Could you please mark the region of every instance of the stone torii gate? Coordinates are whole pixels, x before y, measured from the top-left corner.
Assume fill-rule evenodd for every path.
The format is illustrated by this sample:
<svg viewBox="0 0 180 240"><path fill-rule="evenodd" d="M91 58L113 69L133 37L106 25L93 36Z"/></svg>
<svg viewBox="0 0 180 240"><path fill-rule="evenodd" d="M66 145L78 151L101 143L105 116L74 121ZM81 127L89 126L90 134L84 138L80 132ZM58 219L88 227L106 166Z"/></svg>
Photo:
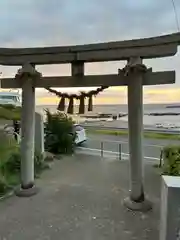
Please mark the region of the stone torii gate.
<svg viewBox="0 0 180 240"><path fill-rule="evenodd" d="M180 33L151 38L141 39L85 45L60 47L28 48L12 49L0 48L0 65L21 66L15 78L5 78L1 79L1 88L22 88L22 120L21 118L22 131L21 154L22 154L21 171L21 189L17 191L17 195L22 196L29 196L34 194L38 191L34 183L34 146L35 88L54 87L84 87L107 86L128 86L128 110L129 132L130 165L131 187L130 196L125 201L125 205L129 208L135 210L149 210L151 206L150 202L145 198L143 183L143 149L142 145L143 141L143 85L149 85L170 84L175 83L175 71L152 72L152 69L148 69L142 64L143 59L159 58L162 57L173 56L177 53L177 48L180 43ZM118 70L118 74L104 75L84 75L84 63L92 62L117 61L118 60L127 60L127 64L124 69ZM35 66L41 64L62 64L65 63L71 63L72 76L52 77L42 77L40 73L36 71Z"/></svg>

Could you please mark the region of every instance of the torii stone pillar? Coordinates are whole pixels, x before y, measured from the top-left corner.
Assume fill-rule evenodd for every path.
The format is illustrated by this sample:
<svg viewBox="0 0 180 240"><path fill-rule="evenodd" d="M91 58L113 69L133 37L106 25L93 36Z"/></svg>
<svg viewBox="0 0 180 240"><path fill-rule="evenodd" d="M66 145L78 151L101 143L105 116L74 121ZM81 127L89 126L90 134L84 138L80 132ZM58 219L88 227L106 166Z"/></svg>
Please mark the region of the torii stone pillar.
<svg viewBox="0 0 180 240"><path fill-rule="evenodd" d="M38 191L34 184L34 147L35 125L35 91L34 82L36 78L40 77L40 73L38 73L32 65L26 63L22 68L18 70L16 77L21 82L22 88L22 105L21 128L22 139L21 144L21 184L20 189L17 190L16 193L17 196L25 197L35 195Z"/></svg>
<svg viewBox="0 0 180 240"><path fill-rule="evenodd" d="M143 143L142 145L143 139L143 75L146 70L145 65L142 64L141 58L131 58L127 65L128 83L128 114L129 136L129 142L130 164L130 171L131 179L130 177L131 185L130 196L125 200L125 204L128 208L132 210L147 211L151 209L151 203L146 199L144 194L143 179Z"/></svg>

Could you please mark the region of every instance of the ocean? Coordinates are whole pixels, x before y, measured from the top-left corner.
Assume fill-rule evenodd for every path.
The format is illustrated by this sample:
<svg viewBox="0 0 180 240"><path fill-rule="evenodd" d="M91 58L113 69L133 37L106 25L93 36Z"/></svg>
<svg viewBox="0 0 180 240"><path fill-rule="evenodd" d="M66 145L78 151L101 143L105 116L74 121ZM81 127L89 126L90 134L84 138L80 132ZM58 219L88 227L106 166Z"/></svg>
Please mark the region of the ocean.
<svg viewBox="0 0 180 240"><path fill-rule="evenodd" d="M143 107L144 114L143 121L145 125L154 125L158 123L165 124L174 124L179 127L180 127L180 104L178 103L171 104L165 103L167 104L144 104ZM128 113L128 108L127 104L121 104L117 105L94 105L93 107L93 111L91 112L87 112L84 114L88 115L100 113L106 113L110 114L117 115L120 113ZM37 105L36 107L36 111L44 115L44 109L48 109L52 112L56 111L57 106L53 105ZM149 116L150 113L169 113L169 115L159 116ZM128 121L128 117L126 116L124 117L119 118L124 121ZM78 111L78 106L75 106L75 113L79 112ZM179 115L170 115L170 113L179 113ZM76 114L72 117L75 119L79 118Z"/></svg>

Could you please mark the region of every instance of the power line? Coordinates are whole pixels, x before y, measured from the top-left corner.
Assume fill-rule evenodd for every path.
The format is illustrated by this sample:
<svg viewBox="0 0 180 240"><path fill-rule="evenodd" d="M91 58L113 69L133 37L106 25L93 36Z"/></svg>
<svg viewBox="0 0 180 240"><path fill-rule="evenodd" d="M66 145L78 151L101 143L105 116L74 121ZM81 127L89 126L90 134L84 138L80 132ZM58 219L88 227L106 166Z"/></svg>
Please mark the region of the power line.
<svg viewBox="0 0 180 240"><path fill-rule="evenodd" d="M179 22L178 15L176 8L175 1L173 0L171 0L172 2L173 7L175 16L176 23L178 31L179 33L180 31L180 26Z"/></svg>

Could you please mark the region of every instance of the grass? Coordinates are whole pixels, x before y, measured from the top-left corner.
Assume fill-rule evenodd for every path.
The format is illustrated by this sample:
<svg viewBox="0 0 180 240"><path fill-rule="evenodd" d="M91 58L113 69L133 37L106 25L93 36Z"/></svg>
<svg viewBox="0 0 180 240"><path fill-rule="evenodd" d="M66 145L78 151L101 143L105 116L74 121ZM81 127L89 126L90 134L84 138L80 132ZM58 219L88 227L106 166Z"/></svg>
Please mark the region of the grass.
<svg viewBox="0 0 180 240"><path fill-rule="evenodd" d="M19 147L17 143L13 137L8 136L2 131L0 131L0 197L2 196L12 189L12 188L20 183L20 172L15 170L15 167L16 161L14 158L14 156L19 154ZM0 105L0 118L1 124L5 124L5 121L10 120L18 120L20 119L21 111L21 107L16 107L12 105ZM12 165L11 170L9 169L10 165Z"/></svg>
<svg viewBox="0 0 180 240"><path fill-rule="evenodd" d="M180 140L180 135L174 134L161 133L155 132L146 132L145 130L144 135L145 138L160 139L167 139L176 140ZM128 134L128 130L100 130L102 129L98 130L94 130L88 129L87 131L86 129L87 133L100 134L106 135L123 136L127 136Z"/></svg>

